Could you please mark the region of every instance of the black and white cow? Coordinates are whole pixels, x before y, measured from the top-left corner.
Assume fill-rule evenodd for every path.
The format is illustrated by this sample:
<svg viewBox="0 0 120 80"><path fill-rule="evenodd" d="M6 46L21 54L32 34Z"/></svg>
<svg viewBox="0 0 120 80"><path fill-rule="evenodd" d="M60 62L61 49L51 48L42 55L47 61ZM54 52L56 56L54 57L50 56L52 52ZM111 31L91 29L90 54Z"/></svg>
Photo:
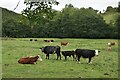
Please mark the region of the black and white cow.
<svg viewBox="0 0 120 80"><path fill-rule="evenodd" d="M60 56L60 60L61 60L60 47L61 46L46 46L41 48L40 48L42 52L44 52L46 55L46 59L49 59L49 54L51 54L56 53L57 55L57 61Z"/></svg>
<svg viewBox="0 0 120 80"><path fill-rule="evenodd" d="M66 61L68 55L70 57L73 56L73 61L75 58L75 51L62 51L62 54L65 58Z"/></svg>
<svg viewBox="0 0 120 80"><path fill-rule="evenodd" d="M81 57L85 58L89 58L89 59L88 63L90 63L92 57L96 56L94 55L98 56L98 53L101 51L95 50L83 49L76 49L75 51L77 58L77 59L80 64L80 59Z"/></svg>

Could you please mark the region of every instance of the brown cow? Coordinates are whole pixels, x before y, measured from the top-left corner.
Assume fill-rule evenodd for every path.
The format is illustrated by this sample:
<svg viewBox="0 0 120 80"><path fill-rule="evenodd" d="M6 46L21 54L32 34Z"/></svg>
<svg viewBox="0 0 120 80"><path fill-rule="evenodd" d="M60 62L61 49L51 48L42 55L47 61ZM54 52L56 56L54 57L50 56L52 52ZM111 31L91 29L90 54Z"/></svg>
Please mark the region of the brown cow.
<svg viewBox="0 0 120 80"><path fill-rule="evenodd" d="M27 57L23 58L20 58L18 61L18 63L23 64L35 64L38 60L42 61L42 57L41 59L40 55L38 55L34 57L32 56Z"/></svg>
<svg viewBox="0 0 120 80"><path fill-rule="evenodd" d="M61 46L67 46L68 42L64 41L62 41L61 44Z"/></svg>
<svg viewBox="0 0 120 80"><path fill-rule="evenodd" d="M108 50L111 51L112 50L112 46L115 46L117 44L114 42L109 42L108 45Z"/></svg>

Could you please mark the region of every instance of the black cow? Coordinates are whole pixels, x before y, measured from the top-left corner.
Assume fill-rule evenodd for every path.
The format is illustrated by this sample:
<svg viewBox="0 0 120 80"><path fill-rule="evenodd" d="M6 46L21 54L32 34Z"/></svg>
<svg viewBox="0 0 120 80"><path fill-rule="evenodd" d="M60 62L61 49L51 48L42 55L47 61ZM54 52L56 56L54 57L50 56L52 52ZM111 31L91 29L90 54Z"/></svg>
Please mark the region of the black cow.
<svg viewBox="0 0 120 80"><path fill-rule="evenodd" d="M49 54L53 54L55 52L57 55L57 61L60 56L60 60L61 60L60 47L58 46L46 46L41 48L40 48L42 52L44 52L46 55L46 59L49 59Z"/></svg>
<svg viewBox="0 0 120 80"><path fill-rule="evenodd" d="M101 52L97 50L93 50L83 49L76 49L75 51L77 58L77 59L80 64L80 59L81 57L85 58L89 58L88 64L89 63L90 63L92 56L93 58L96 54L98 57L98 53Z"/></svg>
<svg viewBox="0 0 120 80"><path fill-rule="evenodd" d="M75 58L75 51L62 51L62 54L65 58L66 61L68 55L70 57L73 56L73 61Z"/></svg>
<svg viewBox="0 0 120 80"><path fill-rule="evenodd" d="M44 42L48 42L48 40L44 40Z"/></svg>
<svg viewBox="0 0 120 80"><path fill-rule="evenodd" d="M37 41L37 39L33 40L36 41Z"/></svg>
<svg viewBox="0 0 120 80"><path fill-rule="evenodd" d="M54 40L44 40L44 42L54 42Z"/></svg>
<svg viewBox="0 0 120 80"><path fill-rule="evenodd" d="M33 41L33 39L30 39L30 41Z"/></svg>

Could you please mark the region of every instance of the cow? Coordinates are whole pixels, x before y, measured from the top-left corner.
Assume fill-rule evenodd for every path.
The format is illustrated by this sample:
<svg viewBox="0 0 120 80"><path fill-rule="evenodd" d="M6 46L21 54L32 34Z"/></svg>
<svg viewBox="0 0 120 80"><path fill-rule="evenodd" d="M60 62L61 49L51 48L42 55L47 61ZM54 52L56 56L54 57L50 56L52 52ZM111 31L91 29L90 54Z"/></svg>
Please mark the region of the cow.
<svg viewBox="0 0 120 80"><path fill-rule="evenodd" d="M96 56L94 55L98 56L98 53L101 51L95 50L83 49L76 49L75 51L77 58L77 60L80 64L80 59L81 57L85 58L89 58L88 64L89 62L90 64L92 57Z"/></svg>
<svg viewBox="0 0 120 80"><path fill-rule="evenodd" d="M54 42L54 40L44 40L44 42Z"/></svg>
<svg viewBox="0 0 120 80"><path fill-rule="evenodd" d="M114 42L109 42L108 45L108 51L111 51L112 50L112 46L115 46L117 44Z"/></svg>
<svg viewBox="0 0 120 80"><path fill-rule="evenodd" d="M72 55L73 59L74 62L75 57L75 51L62 51L62 54L65 58L66 61L68 55L70 58Z"/></svg>
<svg viewBox="0 0 120 80"><path fill-rule="evenodd" d="M36 55L38 56L33 57L35 56L32 56L21 58L18 60L18 63L23 64L36 64L37 61L42 61L42 57L41 59L40 55Z"/></svg>
<svg viewBox="0 0 120 80"><path fill-rule="evenodd" d="M33 39L30 39L30 41L33 41Z"/></svg>
<svg viewBox="0 0 120 80"><path fill-rule="evenodd" d="M117 43L113 42L110 42L109 41L108 46L113 46Z"/></svg>
<svg viewBox="0 0 120 80"><path fill-rule="evenodd" d="M33 40L36 41L37 41L37 39Z"/></svg>
<svg viewBox="0 0 120 80"><path fill-rule="evenodd" d="M66 46L68 43L69 42L63 41L61 42L61 46Z"/></svg>
<svg viewBox="0 0 120 80"><path fill-rule="evenodd" d="M54 42L54 40L51 40L51 42Z"/></svg>
<svg viewBox="0 0 120 80"><path fill-rule="evenodd" d="M49 40L44 40L44 42L47 42Z"/></svg>
<svg viewBox="0 0 120 80"><path fill-rule="evenodd" d="M57 55L57 61L60 56L60 60L61 60L60 47L58 46L46 46L41 48L40 48L42 52L44 52L46 55L46 59L49 59L49 54L51 54L56 53Z"/></svg>

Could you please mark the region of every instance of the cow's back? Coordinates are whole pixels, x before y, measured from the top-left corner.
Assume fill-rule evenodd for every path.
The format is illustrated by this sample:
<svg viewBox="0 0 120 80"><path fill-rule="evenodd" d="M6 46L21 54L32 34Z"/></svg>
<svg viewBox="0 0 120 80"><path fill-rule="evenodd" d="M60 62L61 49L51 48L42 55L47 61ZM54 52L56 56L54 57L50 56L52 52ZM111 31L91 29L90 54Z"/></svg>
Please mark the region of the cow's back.
<svg viewBox="0 0 120 80"><path fill-rule="evenodd" d="M18 60L18 63L25 64L29 62L28 58L22 58Z"/></svg>
<svg viewBox="0 0 120 80"><path fill-rule="evenodd" d="M75 51L76 55L81 56L85 58L91 57L95 56L95 50L83 49L76 49Z"/></svg>
<svg viewBox="0 0 120 80"><path fill-rule="evenodd" d="M75 51L62 51L62 53L65 57L65 54L67 56L76 54L75 53Z"/></svg>
<svg viewBox="0 0 120 80"><path fill-rule="evenodd" d="M58 46L45 46L44 49L44 53L48 53L52 54L53 52L57 52L56 53L60 51L60 47Z"/></svg>

